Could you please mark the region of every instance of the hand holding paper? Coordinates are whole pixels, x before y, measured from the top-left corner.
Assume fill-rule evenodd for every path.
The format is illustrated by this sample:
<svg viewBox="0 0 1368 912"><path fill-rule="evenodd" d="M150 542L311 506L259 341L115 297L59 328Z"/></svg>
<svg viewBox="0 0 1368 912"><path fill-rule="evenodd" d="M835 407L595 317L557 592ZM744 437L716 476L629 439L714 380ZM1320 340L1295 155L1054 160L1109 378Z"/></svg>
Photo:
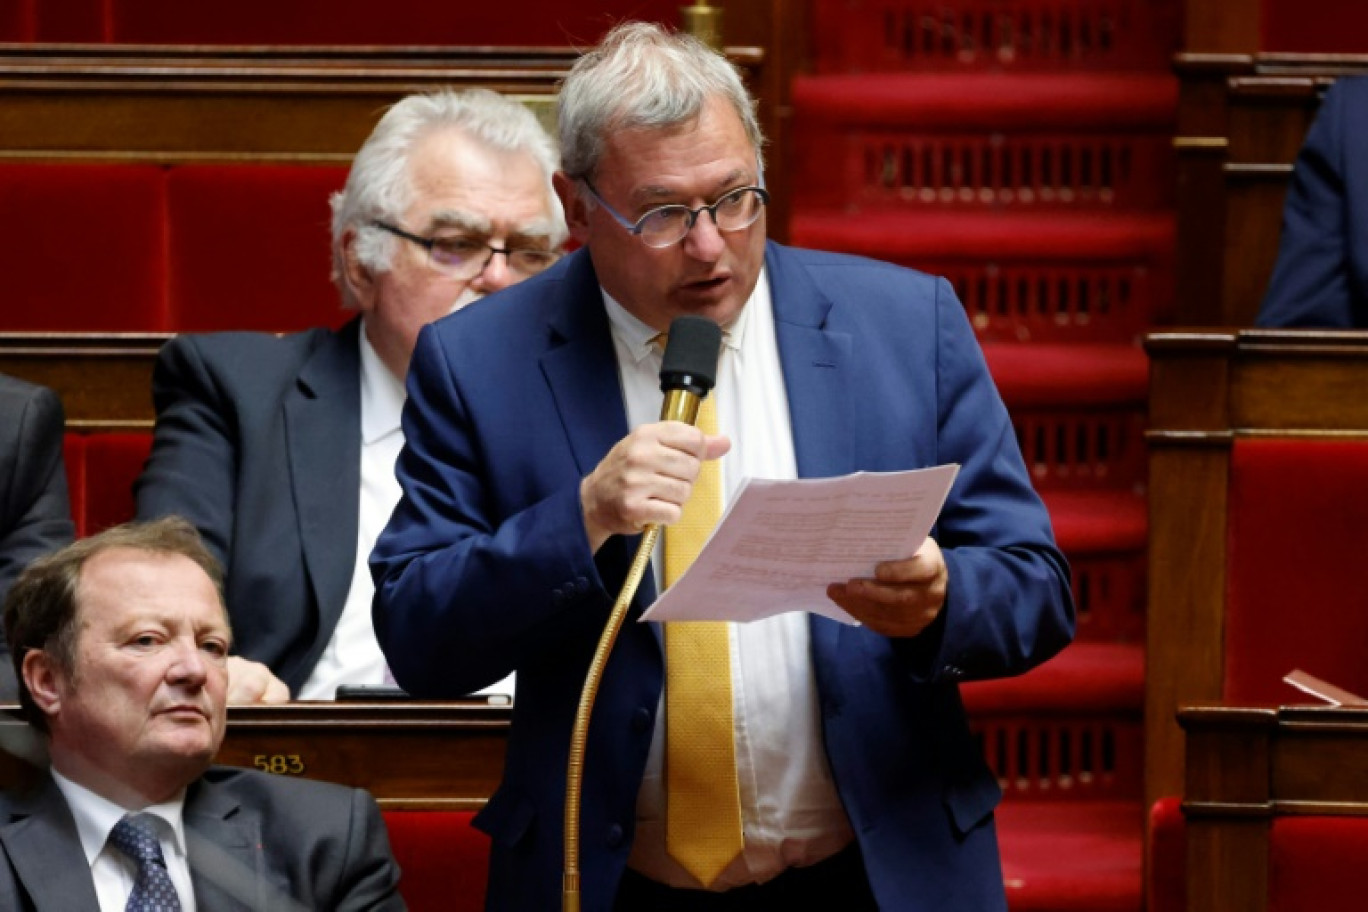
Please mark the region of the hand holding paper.
<svg viewBox="0 0 1368 912"><path fill-rule="evenodd" d="M923 545L959 469L955 464L893 473L857 473L843 477L780 482L751 479L745 484L691 568L643 615L642 620L755 620L788 611L809 611L852 625L859 621L828 598L827 586L859 577L874 578L877 563L907 558Z"/></svg>

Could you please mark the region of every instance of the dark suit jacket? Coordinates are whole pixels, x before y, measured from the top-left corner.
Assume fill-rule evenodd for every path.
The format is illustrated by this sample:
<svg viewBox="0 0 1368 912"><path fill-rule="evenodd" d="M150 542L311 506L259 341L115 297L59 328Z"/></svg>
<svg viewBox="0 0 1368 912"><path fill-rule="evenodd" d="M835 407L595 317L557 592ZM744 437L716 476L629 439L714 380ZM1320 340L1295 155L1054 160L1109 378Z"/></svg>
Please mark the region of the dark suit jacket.
<svg viewBox="0 0 1368 912"><path fill-rule="evenodd" d="M1368 328L1368 78L1341 78L1332 86L1297 158L1284 209L1281 243L1276 266L1257 320L1258 326L1289 327Z"/></svg>
<svg viewBox="0 0 1368 912"><path fill-rule="evenodd" d="M151 458L135 486L138 516L145 519L174 513L188 517L226 568L226 595L238 653L269 666L295 693L306 680L338 622L352 578L356 547L360 466L360 392L359 319L336 332L318 329L282 337L261 333L224 333L178 336L164 346L154 370L153 391L158 415Z"/></svg>
<svg viewBox="0 0 1368 912"><path fill-rule="evenodd" d="M187 850L199 912L250 912L296 910L402 910L406 907L397 892L398 873L378 806L367 792L331 784L280 777L249 770L214 767L188 788L184 810ZM10 912L90 912L98 908L94 886L69 806L54 782L47 778L34 794L0 797L0 908Z"/></svg>
<svg viewBox="0 0 1368 912"><path fill-rule="evenodd" d="M961 912L1006 908L991 813L1001 794L969 732L956 683L961 679L1016 674L1051 656L1071 639L1074 618L1067 564L1055 547L1046 510L1033 492L1009 422L962 307L946 282L888 264L769 245L766 260L800 476L907 469L957 461L962 468L935 530L949 570L949 590L942 618L917 638L896 640L811 615L812 650L828 758L880 904L904 912ZM609 327L590 258L580 251L541 276L500 292L422 330L411 366L399 476L405 494L372 555L377 633L399 683L416 695L439 697L461 694L518 670L518 689L503 781L477 823L493 837L489 907L539 911L558 907L567 744L586 669L637 542L619 536L591 555L580 510L579 482L628 430ZM658 629L628 620L607 663L589 735L581 833L582 905L587 912L607 911L630 850L636 802L664 681ZM655 598L648 578L631 617Z"/></svg>
<svg viewBox="0 0 1368 912"><path fill-rule="evenodd" d="M60 400L54 391L0 374L0 604L22 569L36 558L72 542L74 534L63 455L64 414ZM0 629L0 701L17 700L17 685L7 644Z"/></svg>

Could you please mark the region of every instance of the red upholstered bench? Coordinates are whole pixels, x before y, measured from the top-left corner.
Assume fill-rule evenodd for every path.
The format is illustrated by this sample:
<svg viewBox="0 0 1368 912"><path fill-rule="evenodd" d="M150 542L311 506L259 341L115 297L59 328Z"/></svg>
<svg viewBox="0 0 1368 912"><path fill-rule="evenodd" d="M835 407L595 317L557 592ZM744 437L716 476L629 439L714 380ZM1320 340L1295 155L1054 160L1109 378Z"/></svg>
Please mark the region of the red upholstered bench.
<svg viewBox="0 0 1368 912"><path fill-rule="evenodd" d="M1276 818L1272 824L1270 840L1268 912L1314 912L1360 908L1364 905L1362 875L1364 859L1368 857L1368 817L1309 816Z"/></svg>
<svg viewBox="0 0 1368 912"><path fill-rule="evenodd" d="M345 184L345 166L241 164L237 165L174 165L0 162L0 211L5 211L9 227L0 251L0 271L11 277L0 331L174 332L240 329L291 331L322 325L340 325L346 318L330 279L331 257L329 196Z"/></svg>
<svg viewBox="0 0 1368 912"><path fill-rule="evenodd" d="M135 513L132 485L141 471L150 451L151 433L120 433L66 434L64 453L74 522L78 536L89 535L133 518Z"/></svg>
<svg viewBox="0 0 1368 912"><path fill-rule="evenodd" d="M347 170L344 166L274 165L187 165L172 169L167 176L168 243L168 330L176 332L196 332L228 329L290 331L323 325L339 326L348 317L330 280L331 253L329 196L344 186Z"/></svg>
<svg viewBox="0 0 1368 912"><path fill-rule="evenodd" d="M158 330L164 322L165 229L162 167L137 164L48 163L0 163L0 212L5 212L5 236L0 248L0 273L6 276L5 303L0 331L125 331Z"/></svg>
<svg viewBox="0 0 1368 912"><path fill-rule="evenodd" d="M1362 571L1363 531L1368 524L1368 444L1362 441L1278 439L1236 439L1231 452L1228 513L1223 702L1235 705L1304 702L1281 678L1296 667L1357 694L1368 694L1368 663L1363 659L1368 638L1368 578Z"/></svg>
<svg viewBox="0 0 1368 912"><path fill-rule="evenodd" d="M401 891L411 912L478 912L484 908L489 848L488 837L471 826L473 813L464 811L386 810L384 815L393 851L401 870Z"/></svg>

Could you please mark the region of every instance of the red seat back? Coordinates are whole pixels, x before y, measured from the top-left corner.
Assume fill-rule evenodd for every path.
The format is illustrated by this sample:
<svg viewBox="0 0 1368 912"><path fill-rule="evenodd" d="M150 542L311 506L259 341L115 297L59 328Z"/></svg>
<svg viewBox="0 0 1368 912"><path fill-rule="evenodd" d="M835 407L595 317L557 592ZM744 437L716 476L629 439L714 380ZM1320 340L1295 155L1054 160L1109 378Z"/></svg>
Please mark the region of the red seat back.
<svg viewBox="0 0 1368 912"><path fill-rule="evenodd" d="M1224 701L1235 704L1306 702L1281 679L1287 672L1298 668L1353 692L1368 696L1368 575L1363 573L1362 543L1368 523L1368 442L1301 439L1237 439L1231 453L1227 537L1228 568L1225 631Z"/></svg>
<svg viewBox="0 0 1368 912"><path fill-rule="evenodd" d="M66 434L64 454L76 534L81 537L95 533L134 518L135 508L132 486L142 469L150 452L152 437L151 433L130 432L122 433Z"/></svg>
<svg viewBox="0 0 1368 912"><path fill-rule="evenodd" d="M393 852L401 870L401 891L411 912L479 912L484 908L489 850L489 838L471 826L473 812L451 811L409 811L387 810L384 815Z"/></svg>
<svg viewBox="0 0 1368 912"><path fill-rule="evenodd" d="M338 293L330 281L331 252L329 196L345 184L346 167L294 165L193 165L174 168L167 179L169 230L169 329L178 333L229 329L289 331L324 325L338 326L349 316L340 309Z"/></svg>
<svg viewBox="0 0 1368 912"><path fill-rule="evenodd" d="M163 169L154 165L67 163L0 163L0 211L6 215L6 237L0 248L0 273L6 276L4 315L0 328L9 331L158 331L164 323L166 301L164 292L165 252Z"/></svg>

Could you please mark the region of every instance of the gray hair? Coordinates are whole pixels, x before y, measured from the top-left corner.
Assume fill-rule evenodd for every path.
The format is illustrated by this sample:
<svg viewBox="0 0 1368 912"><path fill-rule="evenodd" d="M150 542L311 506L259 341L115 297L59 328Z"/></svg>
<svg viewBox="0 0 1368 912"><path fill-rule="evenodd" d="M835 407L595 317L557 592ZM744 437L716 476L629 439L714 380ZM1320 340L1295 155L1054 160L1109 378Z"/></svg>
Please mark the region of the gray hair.
<svg viewBox="0 0 1368 912"><path fill-rule="evenodd" d="M692 36L668 31L652 23L632 22L619 25L607 34L599 46L583 55L574 65L563 83L558 102L559 131L563 170L571 178L592 178L602 157L605 139L611 132L626 129L666 127L696 119L709 97L722 97L733 107L758 155L764 141L755 113L755 103L746 90L737 69L726 59Z"/></svg>
<svg viewBox="0 0 1368 912"><path fill-rule="evenodd" d="M344 306L353 309L358 305L345 279L343 239L349 229L355 232L355 253L361 264L376 272L388 271L397 239L371 225L374 220L398 221L412 203L413 190L408 169L409 158L420 139L437 130L457 129L497 152L530 154L545 174L548 203L553 219L552 245L557 248L566 238L563 211L550 179L557 168L557 154L553 140L526 106L485 88L459 91L448 90L407 96L389 108L355 156L344 188L331 196L333 279L341 291Z"/></svg>

